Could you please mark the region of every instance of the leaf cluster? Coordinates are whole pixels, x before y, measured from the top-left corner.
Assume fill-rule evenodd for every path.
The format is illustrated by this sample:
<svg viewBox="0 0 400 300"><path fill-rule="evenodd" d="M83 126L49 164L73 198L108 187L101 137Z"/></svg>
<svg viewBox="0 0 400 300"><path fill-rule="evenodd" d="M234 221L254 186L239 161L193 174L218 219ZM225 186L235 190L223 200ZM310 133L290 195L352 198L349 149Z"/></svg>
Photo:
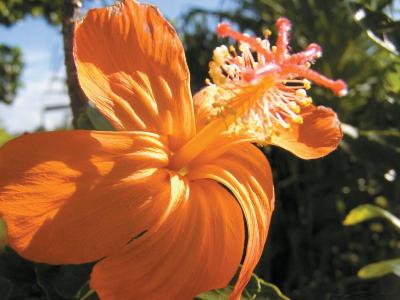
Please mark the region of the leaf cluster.
<svg viewBox="0 0 400 300"><path fill-rule="evenodd" d="M20 20L27 16L44 17L50 24L55 25L60 23L61 13L61 6L64 1L58 0L51 1L47 0L5 0L0 2L0 25L10 27ZM21 85L20 78L24 64L23 65L21 50L16 47L11 47L4 44L0 44L0 102L11 103L15 97L18 89Z"/></svg>
<svg viewBox="0 0 400 300"><path fill-rule="evenodd" d="M350 211L343 222L345 226L353 225L373 219L377 218L381 218L385 219L395 227L398 232L400 232L400 219L395 216L388 211L377 206L369 204L363 204L365 205L360 205ZM365 279L378 278L389 274L393 274L400 277L400 257L397 258L384 260L377 262L372 263L365 266L361 268L358 272L358 277Z"/></svg>
<svg viewBox="0 0 400 300"><path fill-rule="evenodd" d="M60 24L61 20L61 7L64 1L60 0L4 0L0 2L0 24L7 26L12 26L16 22L26 17L26 16L43 17L51 24Z"/></svg>
<svg viewBox="0 0 400 300"><path fill-rule="evenodd" d="M10 103L16 95L17 89L21 84L19 78L23 67L21 51L15 47L11 47L4 45L0 45L0 102Z"/></svg>
<svg viewBox="0 0 400 300"><path fill-rule="evenodd" d="M96 295L91 293L88 284L90 274L93 264L75 265L54 266L42 264L36 264L23 259L9 248L4 248L0 254L0 299L5 300L33 299L40 300L94 300L98 299Z"/></svg>

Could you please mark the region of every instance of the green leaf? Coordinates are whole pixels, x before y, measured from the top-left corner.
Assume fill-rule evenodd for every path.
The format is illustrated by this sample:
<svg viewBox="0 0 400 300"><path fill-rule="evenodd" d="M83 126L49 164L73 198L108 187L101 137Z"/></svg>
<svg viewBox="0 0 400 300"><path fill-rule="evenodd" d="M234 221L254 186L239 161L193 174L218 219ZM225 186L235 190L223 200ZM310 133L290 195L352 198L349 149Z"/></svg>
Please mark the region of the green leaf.
<svg viewBox="0 0 400 300"><path fill-rule="evenodd" d="M364 3L357 3L358 1L351 0L352 4L350 7L353 11L355 21L364 29L368 36L371 39L380 46L394 54L399 55L400 37L398 31L400 27L400 23L391 18L395 16L390 16L386 13L391 10L385 9L391 3L388 1L382 5L376 7L372 7L376 5L368 5Z"/></svg>
<svg viewBox="0 0 400 300"><path fill-rule="evenodd" d="M365 204L355 207L357 208L352 209L343 222L343 224L347 226L356 224L375 218L385 218L390 222L400 231L400 219L395 216L389 212L379 207L369 204Z"/></svg>
<svg viewBox="0 0 400 300"><path fill-rule="evenodd" d="M396 258L398 259L394 259L386 260L370 264L365 266L358 271L358 276L363 279L367 279L381 277L392 273L399 277L400 277L400 258Z"/></svg>
<svg viewBox="0 0 400 300"><path fill-rule="evenodd" d="M17 93L18 88L21 86L21 76L23 65L22 58L22 54L20 49L3 44L0 44L0 102L11 103L14 99ZM0 13L0 20L1 18L1 11Z"/></svg>
<svg viewBox="0 0 400 300"><path fill-rule="evenodd" d="M75 299L84 300L99 300L99 298L95 291L91 289L90 288L89 283L87 283L79 292L75 298Z"/></svg>
<svg viewBox="0 0 400 300"><path fill-rule="evenodd" d="M93 130L106 131L111 131L115 130L111 124L107 121L103 115L99 112L97 110L93 105L89 104L86 108L86 110L81 113L78 118L76 125L77 129Z"/></svg>
<svg viewBox="0 0 400 300"><path fill-rule="evenodd" d="M0 217L0 250L1 252L8 243L7 234L6 225L4 221Z"/></svg>
<svg viewBox="0 0 400 300"><path fill-rule="evenodd" d="M76 123L76 129L91 130L95 130L95 128L90 119L88 115L87 111L83 111L78 117Z"/></svg>
<svg viewBox="0 0 400 300"><path fill-rule="evenodd" d="M232 287L227 287L227 288L215 290L203 293L197 296L195 299L200 300L223 300L227 299L227 298L232 291ZM246 298L241 298L244 299Z"/></svg>
<svg viewBox="0 0 400 300"><path fill-rule="evenodd" d="M267 299L277 299L290 300L289 298L282 293L278 287L271 283L267 282L262 279L257 277L260 282L262 293L265 296L267 296L266 300Z"/></svg>
<svg viewBox="0 0 400 300"><path fill-rule="evenodd" d="M88 105L87 110L86 109L88 117L96 130L113 131L114 129L112 125L105 119L103 115L96 110L96 108L91 105Z"/></svg>
<svg viewBox="0 0 400 300"><path fill-rule="evenodd" d="M265 281L254 274L253 274L251 279L241 298L243 300L252 300L256 299L261 300L291 300L281 292L279 288L271 283ZM197 296L195 299L200 300L223 300L227 299L233 290L233 286L228 286L228 287L203 293Z"/></svg>
<svg viewBox="0 0 400 300"><path fill-rule="evenodd" d="M6 132L5 130L0 128L0 146L4 144L8 141L12 139L13 137Z"/></svg>

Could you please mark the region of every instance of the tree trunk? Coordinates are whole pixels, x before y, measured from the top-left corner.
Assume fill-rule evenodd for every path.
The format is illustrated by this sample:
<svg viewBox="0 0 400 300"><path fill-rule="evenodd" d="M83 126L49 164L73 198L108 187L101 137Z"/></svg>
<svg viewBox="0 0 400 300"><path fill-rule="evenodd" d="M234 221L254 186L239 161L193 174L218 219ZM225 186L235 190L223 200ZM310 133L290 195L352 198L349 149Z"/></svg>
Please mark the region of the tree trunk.
<svg viewBox="0 0 400 300"><path fill-rule="evenodd" d="M70 98L70 105L73 117L73 126L76 128L79 115L84 111L86 107L87 99L80 86L78 80L76 67L74 62L73 53L74 31L76 22L80 15L80 9L82 5L82 1L78 0L65 0L63 5L62 18L62 29L64 48L65 61L67 80L68 93Z"/></svg>

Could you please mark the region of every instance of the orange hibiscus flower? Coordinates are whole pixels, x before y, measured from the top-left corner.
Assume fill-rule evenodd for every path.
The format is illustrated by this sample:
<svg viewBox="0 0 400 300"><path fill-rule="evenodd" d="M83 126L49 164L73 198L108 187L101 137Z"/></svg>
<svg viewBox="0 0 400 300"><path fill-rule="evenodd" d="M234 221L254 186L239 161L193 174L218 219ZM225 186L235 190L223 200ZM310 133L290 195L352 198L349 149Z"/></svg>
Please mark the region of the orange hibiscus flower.
<svg viewBox="0 0 400 300"><path fill-rule="evenodd" d="M38 262L54 264L77 264L97 261L91 276L91 286L102 299L190 299L201 292L226 286L237 270L243 254L245 230L247 235L246 254L231 299L239 299L261 255L266 239L274 204L274 194L270 166L261 151L248 141L265 142L278 145L304 158L321 157L335 149L342 135L336 115L329 109L312 106L305 90L309 83L299 78L307 78L343 94L345 86L341 81L331 81L308 69L308 64L320 54L316 45L302 53L289 55L287 48L289 24L285 18L278 21L278 39L276 47L270 47L267 39L260 40L235 32L226 24L219 26L219 33L241 41L240 56L224 47L216 49L210 71L214 83L196 95L194 108L189 87L189 75L183 48L174 30L154 7L126 0L111 7L91 10L76 29L74 54L81 86L90 100L115 128L116 132L80 131L49 132L25 135L6 144L0 151L0 213L6 222L10 246L25 258ZM256 61L252 52L258 52Z"/></svg>

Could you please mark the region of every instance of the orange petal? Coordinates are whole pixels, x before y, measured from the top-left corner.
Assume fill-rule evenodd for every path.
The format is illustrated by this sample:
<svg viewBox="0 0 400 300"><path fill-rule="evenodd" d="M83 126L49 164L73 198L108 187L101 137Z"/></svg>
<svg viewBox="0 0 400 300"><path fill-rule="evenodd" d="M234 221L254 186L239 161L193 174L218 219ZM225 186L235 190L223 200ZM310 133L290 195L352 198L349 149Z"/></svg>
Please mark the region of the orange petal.
<svg viewBox="0 0 400 300"><path fill-rule="evenodd" d="M246 143L236 145L213 161L189 171L189 179L211 178L219 182L229 189L237 199L240 204L244 214L247 227L248 237L246 255L238 280L232 293L229 299L240 299L240 295L250 279L251 275L261 256L268 232L271 217L274 206L274 194L271 169L268 162L258 148L250 144Z"/></svg>
<svg viewBox="0 0 400 300"><path fill-rule="evenodd" d="M0 179L0 214L6 221L10 246L23 256L31 260L55 264L72 263L84 263L100 259L119 249L131 239L154 224L168 204L165 200L169 185L169 174L160 168L168 164L168 156L163 143L158 135L151 133L132 132L126 133L116 132L65 131L33 134L25 135L10 142L0 149L0 164L2 172Z"/></svg>
<svg viewBox="0 0 400 300"><path fill-rule="evenodd" d="M239 136L233 136L226 132L219 135L217 139L209 144L206 149L202 152L190 162L188 166L189 170L190 170L213 161L220 156L234 147L240 146L240 144L253 142L253 137Z"/></svg>
<svg viewBox="0 0 400 300"><path fill-rule="evenodd" d="M171 136L173 147L179 147L194 134L194 120L192 102L189 84L189 73L185 59L184 49L175 31L169 23L163 18L155 7L148 5L143 5L131 0L126 0L117 3L111 7L90 10L85 18L76 28L74 53L78 72L79 81L86 95L117 130L143 130Z"/></svg>
<svg viewBox="0 0 400 300"><path fill-rule="evenodd" d="M303 119L303 124L292 124L289 130L282 129L276 134L272 136L271 144L279 146L293 153L299 157L305 159L313 159L323 157L336 149L342 138L343 134L340 125L340 123L335 112L329 108L321 106L309 106L302 115Z"/></svg>
<svg viewBox="0 0 400 300"><path fill-rule="evenodd" d="M101 299L116 300L144 299L148 300L171 299L180 299L185 300L192 299L201 292L226 286L237 270L243 252L244 234L244 225L241 209L233 197L222 187L210 180L200 180L189 184L189 193L180 193L180 206L157 231L145 235L129 244L121 253L103 260L94 267L91 280L91 286L99 295Z"/></svg>

